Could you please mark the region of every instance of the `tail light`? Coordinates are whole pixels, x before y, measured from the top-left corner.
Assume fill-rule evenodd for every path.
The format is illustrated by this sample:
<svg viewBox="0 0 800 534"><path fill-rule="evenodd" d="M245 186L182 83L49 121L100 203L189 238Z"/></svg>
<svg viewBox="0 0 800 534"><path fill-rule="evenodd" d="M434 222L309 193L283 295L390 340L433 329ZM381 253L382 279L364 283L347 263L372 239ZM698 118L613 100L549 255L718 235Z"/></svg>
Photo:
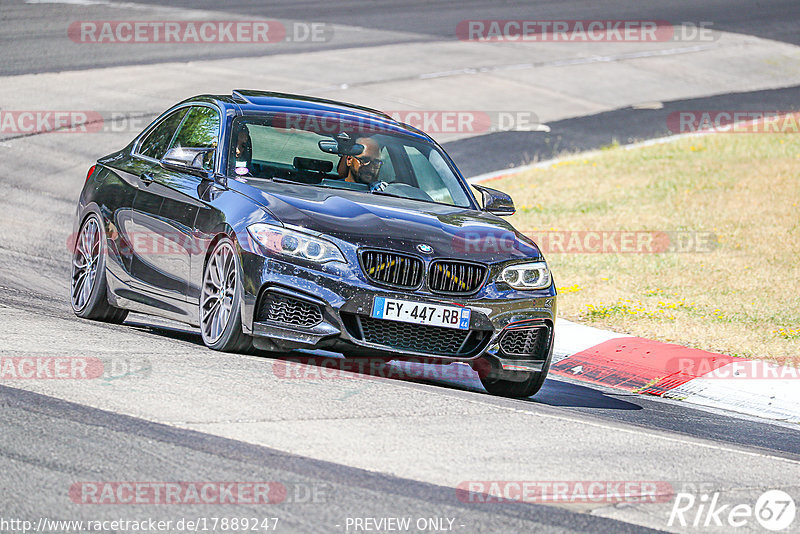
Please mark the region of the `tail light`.
<svg viewBox="0 0 800 534"><path fill-rule="evenodd" d="M96 165L94 165L90 167L87 173L86 180L87 182L94 172L96 167Z"/></svg>

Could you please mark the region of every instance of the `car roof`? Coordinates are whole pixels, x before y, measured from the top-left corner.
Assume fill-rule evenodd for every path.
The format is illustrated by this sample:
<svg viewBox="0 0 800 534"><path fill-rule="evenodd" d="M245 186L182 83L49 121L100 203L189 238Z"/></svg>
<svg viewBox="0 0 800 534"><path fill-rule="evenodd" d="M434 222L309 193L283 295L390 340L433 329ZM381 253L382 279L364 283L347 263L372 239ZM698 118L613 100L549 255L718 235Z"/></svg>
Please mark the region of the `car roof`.
<svg viewBox="0 0 800 534"><path fill-rule="evenodd" d="M244 114L248 112L287 112L317 114L322 113L332 113L367 122L392 132L423 138L427 141L433 141L427 134L412 126L399 122L384 112L371 108L343 102L308 96L277 92L237 89L232 91L231 95L198 95L180 103L201 102L213 102L225 111L231 110Z"/></svg>

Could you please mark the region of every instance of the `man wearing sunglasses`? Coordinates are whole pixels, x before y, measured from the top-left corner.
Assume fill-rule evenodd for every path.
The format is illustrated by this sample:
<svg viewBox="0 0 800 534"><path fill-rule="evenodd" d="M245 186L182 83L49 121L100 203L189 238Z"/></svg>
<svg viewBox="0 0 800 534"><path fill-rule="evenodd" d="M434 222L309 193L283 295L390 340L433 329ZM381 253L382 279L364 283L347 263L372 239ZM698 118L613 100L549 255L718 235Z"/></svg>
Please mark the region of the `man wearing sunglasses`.
<svg viewBox="0 0 800 534"><path fill-rule="evenodd" d="M360 137L355 142L364 146L364 150L358 156L345 156L345 161L347 174L344 181L366 184L370 186L370 191L383 191L388 184L378 179L379 172L383 162L380 155L381 149L380 145L374 140L368 137Z"/></svg>

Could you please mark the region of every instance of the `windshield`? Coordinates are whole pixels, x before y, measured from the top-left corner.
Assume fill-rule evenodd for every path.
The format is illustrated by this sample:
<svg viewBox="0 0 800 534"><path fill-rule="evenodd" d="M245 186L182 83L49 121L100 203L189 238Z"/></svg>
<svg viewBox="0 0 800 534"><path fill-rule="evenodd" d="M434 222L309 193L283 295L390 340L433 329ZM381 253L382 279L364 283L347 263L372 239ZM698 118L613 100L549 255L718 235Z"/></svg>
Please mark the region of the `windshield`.
<svg viewBox="0 0 800 534"><path fill-rule="evenodd" d="M281 114L239 117L234 121L229 145L228 174L239 178L272 179L287 180L319 187L342 188L373 194L380 194L469 208L472 204L462 184L437 147L429 143L391 132L376 122L369 124L339 117Z"/></svg>

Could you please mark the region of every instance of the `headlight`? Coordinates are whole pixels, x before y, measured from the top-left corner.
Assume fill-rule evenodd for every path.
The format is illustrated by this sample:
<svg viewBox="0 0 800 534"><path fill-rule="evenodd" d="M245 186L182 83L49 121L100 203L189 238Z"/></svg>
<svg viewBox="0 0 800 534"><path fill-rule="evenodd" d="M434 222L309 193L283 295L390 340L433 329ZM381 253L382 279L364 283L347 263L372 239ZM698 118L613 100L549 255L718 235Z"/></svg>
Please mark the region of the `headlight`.
<svg viewBox="0 0 800 534"><path fill-rule="evenodd" d="M248 227L248 231L253 238L266 249L272 252L319 263L324 263L334 261L347 263L341 252L336 245L329 241L293 230L262 223L256 223Z"/></svg>
<svg viewBox="0 0 800 534"><path fill-rule="evenodd" d="M527 263L517 264L506 267L501 273L499 279L514 288L523 290L536 289L542 289L548 287L551 283L551 278L549 269L545 261L541 261Z"/></svg>

